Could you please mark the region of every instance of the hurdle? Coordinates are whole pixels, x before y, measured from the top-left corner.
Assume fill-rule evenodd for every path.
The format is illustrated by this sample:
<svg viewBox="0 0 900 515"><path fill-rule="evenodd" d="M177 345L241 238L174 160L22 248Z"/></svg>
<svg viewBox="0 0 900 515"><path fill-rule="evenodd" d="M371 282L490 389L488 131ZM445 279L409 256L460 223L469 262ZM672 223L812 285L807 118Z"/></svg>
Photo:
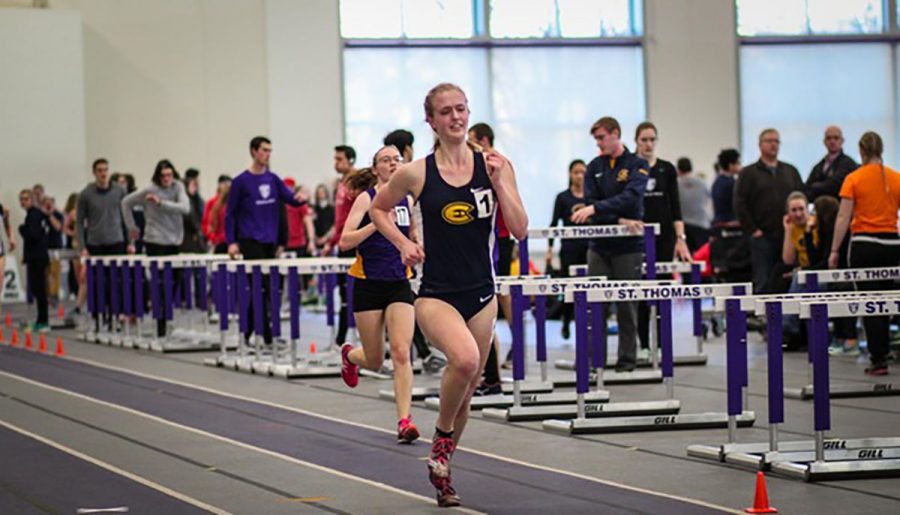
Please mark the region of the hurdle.
<svg viewBox="0 0 900 515"><path fill-rule="evenodd" d="M735 297L717 298L717 305L729 302L739 302L741 310L766 315L768 336L768 403L769 443L736 443L734 433L729 433L728 443L716 446L704 445L692 445L687 448L687 455L694 457L730 463L754 470L769 470L772 464L780 462L814 461L815 441L799 441L779 442L779 427L784 421L784 400L782 355L782 318L784 314L800 314L803 303L828 303L842 301L858 302L869 300L889 300L900 295L895 291L879 292L832 292L766 295L739 298ZM900 447L900 438L865 438L861 439L831 439L824 442L827 460L852 460L865 458L868 453L859 451ZM880 452L886 457L900 457L900 449L891 449ZM813 346L813 334L809 333L810 345Z"/></svg>
<svg viewBox="0 0 900 515"><path fill-rule="evenodd" d="M118 295L114 288L110 288L110 299L106 299L106 266L111 265L113 261L126 257L122 256L89 256L82 259L87 269L88 315L89 321L87 325L88 329L83 334L81 338L85 341L93 343L110 344L117 329L117 321L115 313L112 313L108 324L104 324L103 320L108 302L111 311L115 311ZM93 316L97 317L96 321L90 320Z"/></svg>
<svg viewBox="0 0 900 515"><path fill-rule="evenodd" d="M163 320L165 324L174 324L164 338L160 338L154 328L151 337L146 338L139 334L134 344L137 348L164 353L185 352L202 352L218 350L221 343L219 336L209 331L207 322L208 306L208 283L209 269L219 262L227 260L229 256L222 254L179 254L164 256L142 256L142 269L150 269L152 319ZM135 269L134 282L136 287L143 282L143 271ZM174 278L176 269L182 271L180 284L176 285ZM163 291L161 296L158 288L152 285L159 285L160 275L162 280ZM141 300L135 294L135 305L142 304ZM195 306L194 290L203 294L197 295ZM180 308L176 314L175 307ZM140 319L135 311L134 315Z"/></svg>
<svg viewBox="0 0 900 515"><path fill-rule="evenodd" d="M496 293L511 295L512 305L512 314L511 327L512 331L513 375L511 389L505 384L505 391L501 394L478 397L473 397L470 404L472 410L488 408L510 408L515 413L521 406L536 406L575 403L575 392L553 392L553 385L548 376L545 323L546 319L546 309L536 309L536 359L541 369L541 380L538 384L526 382L524 314L527 310L528 298L533 296L537 303L547 295L555 295L577 283L599 283L607 281L605 277L573 278L553 278L546 276L520 276L518 277L498 277L496 283ZM605 402L609 400L609 391L595 391L588 394L586 402ZM426 407L439 408L439 400L434 397L425 400Z"/></svg>
<svg viewBox="0 0 900 515"><path fill-rule="evenodd" d="M701 299L692 299L692 334L695 338L697 353L693 355L674 355L674 366L698 366L707 364L708 357L703 353L703 331ZM700 275L706 268L705 262L689 263L691 262L670 261L672 262L657 262L655 266L657 275L671 275L675 273L691 276L690 284L700 284ZM568 359L558 359L553 363L556 368L564 370L575 370L575 361ZM569 276L585 276L587 272L587 265L570 265L569 270ZM644 360L639 359L636 366L642 368L649 367L658 368L658 361L652 358ZM616 359L609 359L609 367L615 366ZM650 334L655 334L655 327L651 324ZM643 271L646 275L647 264L643 264ZM651 346L658 346L658 342L654 341Z"/></svg>
<svg viewBox="0 0 900 515"><path fill-rule="evenodd" d="M891 477L900 475L900 452L896 449L871 448L854 450L857 460L839 459L835 461L827 461L825 451L825 433L831 429L830 418L828 335L828 318L883 316L900 314L900 294L890 297L865 300L842 300L804 302L800 304L800 319L811 320L811 342L813 349L814 388L817 393L814 399L814 418L815 440L814 462L790 461L773 463L770 468L773 472L808 481L851 478Z"/></svg>
<svg viewBox="0 0 900 515"><path fill-rule="evenodd" d="M299 258L260 260L237 260L217 264L215 296L221 338L225 339L229 329L229 306L238 304L238 355L232 356L223 349L217 357L204 360L204 364L258 374L289 378L340 377L340 359L335 352L325 352L314 355L302 355L299 351L301 307L300 303L299 280L301 274L324 274L330 278L327 283L334 284L333 276L338 273L345 273L353 263L354 258ZM264 331L262 285L264 274L268 274L270 291L270 319L273 341L271 352L264 353L262 337ZM289 307L289 337L287 341L282 338L281 317L281 277L287 278L287 295ZM247 332L251 322L254 328L252 357L242 335ZM260 308L255 310L252 322L247 316L250 303ZM248 272L252 276L248 284Z"/></svg>
<svg viewBox="0 0 900 515"><path fill-rule="evenodd" d="M537 304L535 311L536 327L536 356L541 369L541 382L529 382L519 381L519 389L524 404L559 403L564 397L552 393L555 385L549 380L548 373L546 347L546 305L542 303L546 295L554 295L563 292L567 285L587 281L604 281L606 277L578 278L552 278L548 276L498 276L495 281L495 293L511 295L512 291L511 286L517 284L522 286L521 296L534 296ZM471 409L480 409L484 407L507 407L513 405L513 394L516 388L514 379L512 383L506 382L501 383L503 394L472 398ZM527 309L523 299L515 297L512 304L513 318L511 322L514 354L520 345L524 350L525 341L524 326L524 313ZM413 401L425 401L428 407L436 408L439 404L436 398L440 393L440 387L414 387L412 393ZM392 389L379 390L379 398L393 400L395 396ZM514 376L517 364L514 358L513 362Z"/></svg>
<svg viewBox="0 0 900 515"><path fill-rule="evenodd" d="M728 398L728 413L712 412L684 414L679 412L680 405L674 396L674 371L672 341L672 301L677 300L705 299L723 295L745 295L752 289L748 283L727 284L657 286L653 285L574 290L566 293L566 300L576 302L576 316L585 319L586 303L592 302L635 301L654 301L660 304L662 369L668 400L672 408L669 413L628 416L612 416L604 411L613 404L588 406L581 400L566 416L542 421L545 430L567 434L580 434L695 429L746 426L754 424L755 414L751 411L745 411L742 396L746 396L747 374L747 360L746 337L740 338L740 328L746 325L744 313L738 310L728 310L727 366ZM577 379L576 391L580 397L589 390L589 376L586 340L581 336L576 342ZM598 386L602 384L606 348L594 349L595 365L597 369ZM584 333L583 322L575 329Z"/></svg>
<svg viewBox="0 0 900 515"><path fill-rule="evenodd" d="M890 267L811 271L800 271L798 277L798 283L813 291L817 291L822 285L842 283L893 280L900 280L900 266ZM900 384L888 382L862 385L843 384L831 385L829 394L833 398L848 398L894 396L900 395ZM805 400L814 399L813 386L809 384L801 388L790 388L785 390L785 395L791 398ZM812 366L812 352L808 352L809 361Z"/></svg>
<svg viewBox="0 0 900 515"><path fill-rule="evenodd" d="M588 339L592 340L593 362L598 371L595 391L559 393L557 402L531 403L516 402L506 409L498 408L488 408L483 411L484 417L512 422L544 420L554 418L569 418L577 416L579 406L587 404L586 410L594 417L604 417L677 413L681 404L676 400L629 402L614 402L598 407L596 403L609 401L609 392L603 389L605 384L611 384L602 373L606 350L603 338L605 331L603 307L598 301L590 304L592 328L590 338L588 334L588 303L576 304L576 356L582 350L587 353ZM669 286L669 281L632 281L612 282L582 277L553 280L561 282L561 288L543 288L570 297L573 290L576 297L593 288L631 288ZM613 373L612 377L630 376L641 379L641 382L662 382L662 371L636 371L628 373ZM524 360L520 358L522 373L513 377L519 379L524 378ZM516 369L516 350L514 346L514 374ZM509 288L524 288L524 285L513 285ZM530 285L532 289L537 286L539 292L542 285ZM555 380L554 385L561 383Z"/></svg>

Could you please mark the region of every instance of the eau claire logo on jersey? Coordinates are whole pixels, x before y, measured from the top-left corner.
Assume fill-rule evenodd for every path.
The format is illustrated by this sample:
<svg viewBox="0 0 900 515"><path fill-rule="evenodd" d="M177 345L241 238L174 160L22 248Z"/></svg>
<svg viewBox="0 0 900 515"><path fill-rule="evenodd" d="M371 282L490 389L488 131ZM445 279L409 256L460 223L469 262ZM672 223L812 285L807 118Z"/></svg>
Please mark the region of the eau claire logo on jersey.
<svg viewBox="0 0 900 515"><path fill-rule="evenodd" d="M259 186L259 190L260 196L264 199L268 199L271 193L271 186L268 184L260 184Z"/></svg>
<svg viewBox="0 0 900 515"><path fill-rule="evenodd" d="M465 202L458 201L447 204L441 211L442 217L446 222L452 225L464 225L471 222L475 219L473 213L475 210L475 206Z"/></svg>

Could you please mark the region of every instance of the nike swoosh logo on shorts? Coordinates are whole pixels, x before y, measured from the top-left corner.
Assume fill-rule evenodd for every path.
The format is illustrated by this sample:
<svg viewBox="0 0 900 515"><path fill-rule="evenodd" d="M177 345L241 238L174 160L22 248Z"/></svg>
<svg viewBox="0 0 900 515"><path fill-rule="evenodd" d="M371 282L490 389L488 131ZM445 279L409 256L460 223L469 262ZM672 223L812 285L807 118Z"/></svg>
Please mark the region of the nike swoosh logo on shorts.
<svg viewBox="0 0 900 515"><path fill-rule="evenodd" d="M487 297L483 298L479 297L479 302L482 303L483 303L489 300L494 296L492 295L488 295Z"/></svg>

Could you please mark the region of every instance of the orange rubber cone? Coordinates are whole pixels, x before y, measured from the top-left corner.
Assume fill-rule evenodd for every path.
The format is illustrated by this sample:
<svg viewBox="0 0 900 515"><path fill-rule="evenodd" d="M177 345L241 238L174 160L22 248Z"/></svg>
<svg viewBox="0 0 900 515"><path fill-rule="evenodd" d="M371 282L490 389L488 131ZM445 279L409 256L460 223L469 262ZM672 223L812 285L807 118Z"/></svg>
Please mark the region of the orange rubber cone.
<svg viewBox="0 0 900 515"><path fill-rule="evenodd" d="M65 318L65 309L62 303L60 303L58 307L57 315L58 319L62 320L63 319Z"/></svg>
<svg viewBox="0 0 900 515"><path fill-rule="evenodd" d="M15 347L16 345L17 347L19 342L18 339L18 333L17 329L13 329L11 340L11 345Z"/></svg>
<svg viewBox="0 0 900 515"><path fill-rule="evenodd" d="M0 343L5 343L5 336L1 328L0 330Z"/></svg>
<svg viewBox="0 0 900 515"><path fill-rule="evenodd" d="M65 354L63 345L63 341L61 337L58 337L57 340L56 347L56 351L55 355L58 356L64 356Z"/></svg>
<svg viewBox="0 0 900 515"><path fill-rule="evenodd" d="M758 470L757 475L754 504L753 508L746 508L745 513L777 513L777 509L769 505L766 485L764 473Z"/></svg>
<svg viewBox="0 0 900 515"><path fill-rule="evenodd" d="M5 317L5 324L6 328L10 328L12 326L12 322L10 313L7 313Z"/></svg>
<svg viewBox="0 0 900 515"><path fill-rule="evenodd" d="M32 334L30 331L26 331L25 348L25 349L29 350L33 349L33 343Z"/></svg>
<svg viewBox="0 0 900 515"><path fill-rule="evenodd" d="M317 351L315 342L313 341L312 341L309 346L309 353L312 354L316 354Z"/></svg>
<svg viewBox="0 0 900 515"><path fill-rule="evenodd" d="M44 353L48 352L47 351L47 344L46 337L45 333L40 333L39 350L39 352Z"/></svg>

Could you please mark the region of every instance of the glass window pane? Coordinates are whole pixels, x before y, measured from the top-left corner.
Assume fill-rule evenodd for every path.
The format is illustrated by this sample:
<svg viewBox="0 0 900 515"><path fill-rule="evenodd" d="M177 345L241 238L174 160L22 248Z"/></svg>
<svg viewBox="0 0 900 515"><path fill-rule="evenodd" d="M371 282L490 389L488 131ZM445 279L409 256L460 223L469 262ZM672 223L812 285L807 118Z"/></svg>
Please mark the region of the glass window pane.
<svg viewBox="0 0 900 515"><path fill-rule="evenodd" d="M469 38L473 36L473 0L404 0L402 9L403 25L405 36L409 38Z"/></svg>
<svg viewBox="0 0 900 515"><path fill-rule="evenodd" d="M895 96L892 73L890 44L743 46L741 49L741 101L743 161L748 164L759 158L757 140L759 132L768 126L779 130L781 142L780 158L795 165L803 177L807 177L813 165L824 156L823 133L827 125L836 124L843 128L845 142L844 152L858 160L857 141L864 131L873 130L879 133L886 142L896 141L897 122L893 108ZM885 159L887 163L896 163L896 146L885 145ZM865 81L853 73L829 73L834 69L865 70Z"/></svg>
<svg viewBox="0 0 900 515"><path fill-rule="evenodd" d="M490 0L490 33L492 37L501 38L528 38L557 37L555 20L556 10L554 0Z"/></svg>
<svg viewBox="0 0 900 515"><path fill-rule="evenodd" d="M402 0L340 0L340 21L342 38L400 38L403 32L402 28L401 7Z"/></svg>
<svg viewBox="0 0 900 515"><path fill-rule="evenodd" d="M842 0L837 2L832 0L808 0L808 13L811 32L815 34L826 33L846 33L853 34L878 33L883 30L883 13L882 0Z"/></svg>
<svg viewBox="0 0 900 515"><path fill-rule="evenodd" d="M428 89L441 82L452 81L461 86L467 94L473 119L490 119L488 79L487 50L451 48L445 49L383 49L352 48L344 51L345 126L347 142L357 149L359 165L365 165L381 145L383 137L393 129L404 128L414 133L416 154L422 156L431 149L433 142L432 131L425 122L422 104Z"/></svg>
<svg viewBox="0 0 900 515"><path fill-rule="evenodd" d="M781 35L804 34L808 33L805 0L737 0L738 33L743 36L766 35Z"/></svg>
<svg viewBox="0 0 900 515"><path fill-rule="evenodd" d="M555 193L564 190L568 183L567 167L571 160L579 158L589 161L599 153L589 132L591 124L604 115L615 116L622 125L624 134L631 134L635 126L646 118L642 53L641 48L504 48L493 50L491 62L496 146L514 163L519 188L533 227L546 227L551 219ZM616 81L607 80L610 69L616 69ZM534 248L545 249L546 241L534 241Z"/></svg>
<svg viewBox="0 0 900 515"><path fill-rule="evenodd" d="M608 37L633 35L631 24L630 0L558 0L559 12L560 33L561 37L594 37L603 36Z"/></svg>
<svg viewBox="0 0 900 515"><path fill-rule="evenodd" d="M490 0L491 12L491 36L499 38L588 37L610 37L635 35L632 25L632 4L642 0Z"/></svg>

